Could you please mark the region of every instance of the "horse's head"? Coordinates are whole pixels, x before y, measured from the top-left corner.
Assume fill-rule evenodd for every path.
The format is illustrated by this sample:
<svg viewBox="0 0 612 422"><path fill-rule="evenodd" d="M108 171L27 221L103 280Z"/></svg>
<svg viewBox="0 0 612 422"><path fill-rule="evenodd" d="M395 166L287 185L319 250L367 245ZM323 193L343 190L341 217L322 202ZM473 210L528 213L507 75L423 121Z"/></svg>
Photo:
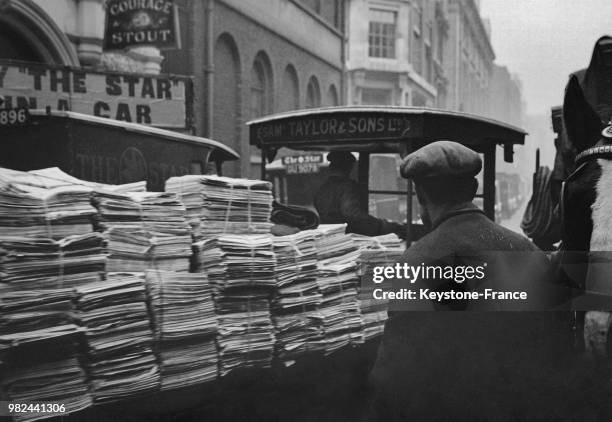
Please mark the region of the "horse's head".
<svg viewBox="0 0 612 422"><path fill-rule="evenodd" d="M612 126L602 130L612 117L612 37L602 37L597 41L589 68L572 75L566 89L563 110L563 122L567 139L576 153L575 169L565 180L560 201L562 209L562 238L565 250L569 251L564 258L566 274L585 289L588 294L574 302L579 309L612 309L612 285L609 278L612 261ZM588 353L605 356L608 349L608 334L612 319L612 314L605 312L587 312L584 321L585 347Z"/></svg>
<svg viewBox="0 0 612 422"><path fill-rule="evenodd" d="M591 214L592 208L598 195L598 183L604 182L602 170L607 170L608 161L594 158L583 162L582 168L576 170L570 157L587 150L595 145L603 145L610 141L606 136L602 137L602 130L611 118L612 106L612 38L606 36L599 39L595 46L591 62L588 68L572 74L566 88L563 107L563 128L566 139L561 139L560 146L557 151L559 166L566 177L572 174L566 181L564 195L563 242L567 249L578 251L589 251L591 247L591 235L594 223Z"/></svg>
<svg viewBox="0 0 612 422"><path fill-rule="evenodd" d="M601 174L601 169L597 160L588 161L579 172L574 172L575 168L574 159L575 155L595 145L600 139L600 134L603 126L602 121L586 99L579 83L579 77L575 74L570 77L565 94L563 110L563 126L566 134L565 145L557 150L559 158L555 164L563 165L566 176L565 189L563 195L563 205L562 239L566 249L588 251L593 224L591 218L591 207L595 200L595 188ZM573 175L568 179L569 174Z"/></svg>

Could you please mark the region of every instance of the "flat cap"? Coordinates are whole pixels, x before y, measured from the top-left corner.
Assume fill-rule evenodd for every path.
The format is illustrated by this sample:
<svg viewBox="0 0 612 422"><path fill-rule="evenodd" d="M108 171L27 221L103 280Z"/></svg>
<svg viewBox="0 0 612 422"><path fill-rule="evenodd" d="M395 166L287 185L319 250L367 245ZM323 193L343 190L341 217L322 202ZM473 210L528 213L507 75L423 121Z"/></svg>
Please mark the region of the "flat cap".
<svg viewBox="0 0 612 422"><path fill-rule="evenodd" d="M448 177L474 177L479 173L482 167L482 161L478 153L463 145L455 142L447 141L438 141L427 145L412 153L405 157L401 165L401 175L406 178L416 179Z"/></svg>

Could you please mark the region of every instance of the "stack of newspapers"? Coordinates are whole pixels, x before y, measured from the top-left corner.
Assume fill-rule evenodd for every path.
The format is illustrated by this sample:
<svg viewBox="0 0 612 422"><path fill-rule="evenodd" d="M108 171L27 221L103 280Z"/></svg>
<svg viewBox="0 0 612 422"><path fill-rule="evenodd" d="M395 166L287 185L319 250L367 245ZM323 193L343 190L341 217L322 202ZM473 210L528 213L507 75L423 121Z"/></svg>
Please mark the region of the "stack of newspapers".
<svg viewBox="0 0 612 422"><path fill-rule="evenodd" d="M221 375L225 375L232 370L241 367L269 367L273 356L275 339L270 313L270 297L276 283L275 276L275 268L276 262L271 237L267 235L234 235L226 234L214 239L198 242L194 245L195 253L195 271L205 271L212 284L219 327L217 341L219 348L219 364Z"/></svg>
<svg viewBox="0 0 612 422"><path fill-rule="evenodd" d="M194 230L196 240L214 237L221 233L248 234L258 234L269 233L271 227L270 218L273 199L271 182L259 180L241 179L209 175L204 176L194 175L169 178L164 189L168 192L176 192L185 203L190 222Z"/></svg>
<svg viewBox="0 0 612 422"><path fill-rule="evenodd" d="M160 382L160 373L153 350L154 339L147 307L144 277L137 274L110 273L105 280L76 287L77 296L76 303L79 325L85 328L86 346L84 361L91 384L94 401L101 402L119 400L149 393L158 389Z"/></svg>
<svg viewBox="0 0 612 422"><path fill-rule="evenodd" d="M211 287L205 274L184 273L153 270L149 270L146 274L147 289L152 309L157 349L161 364L161 386L163 390L190 386L215 379L217 375L217 351L215 343L215 337L217 333L217 323Z"/></svg>
<svg viewBox="0 0 612 422"><path fill-rule="evenodd" d="M382 251L387 250L396 250L400 249L403 250L405 246L404 242L395 234L393 233L377 236L367 236L355 233L351 233L351 237L357 248L361 250L365 249Z"/></svg>
<svg viewBox="0 0 612 422"><path fill-rule="evenodd" d="M2 377L0 377L0 395L5 400L15 403L64 403L64 413L57 409L50 409L51 413L44 413L45 417L84 409L92 404L85 375L78 362L78 343L80 332L72 317L73 310L74 291L69 288L19 290L7 284L0 283L0 357ZM28 420L40 418L42 414L28 413L19 416L17 420Z"/></svg>
<svg viewBox="0 0 612 422"><path fill-rule="evenodd" d="M363 332L365 341L375 338L383 333L385 322L387 318L388 300L384 299L376 299L373 295L376 285L373 281L374 272L374 268L392 265L401 260L404 250L400 247L386 249L376 248L365 248L360 250L359 263L359 271L361 279L361 288L358 296L360 307L364 322L364 327Z"/></svg>
<svg viewBox="0 0 612 422"><path fill-rule="evenodd" d="M92 218L96 211L90 204L90 188L48 178L29 173L16 171L0 168L0 232L2 236L41 237L60 239L70 235L86 234L92 231Z"/></svg>
<svg viewBox="0 0 612 422"><path fill-rule="evenodd" d="M106 257L103 253L104 239L100 233L91 232L87 234L66 237L58 241L44 238L8 237L0 237L0 282L7 283L15 289L49 289L73 286L101 279L105 269Z"/></svg>
<svg viewBox="0 0 612 422"><path fill-rule="evenodd" d="M317 278L317 284L322 297L321 304L317 314L318 322L324 333L323 339L311 342L309 347L314 350L319 350L329 354L349 344L363 342L363 323L357 298L359 283L357 261L359 257L359 251L355 246L350 235L344 234L344 225L322 225L316 230L318 234L316 242L318 263ZM339 245L335 249L329 245L335 244Z"/></svg>
<svg viewBox="0 0 612 422"><path fill-rule="evenodd" d="M346 224L321 224L314 231L316 234L315 246L317 251L317 259L321 260L346 254L355 250L356 246L352 239L351 235L345 234L346 228Z"/></svg>
<svg viewBox="0 0 612 422"><path fill-rule="evenodd" d="M321 302L322 295L319 291L317 283L317 267L315 241L315 235L313 230L299 232L293 235L274 237L273 242L277 261L276 268L276 284L272 304L272 311L277 343L277 351L279 359L286 364L290 364L298 357L307 352L308 341L320 339L323 334L314 314Z"/></svg>
<svg viewBox="0 0 612 422"><path fill-rule="evenodd" d="M191 252L191 232L185 216L185 207L174 193L144 192L120 193L101 189L94 191L93 202L98 210L96 225L99 230L103 230L108 241L108 249L109 257L107 265L107 272L143 272L150 269L177 271L188 271Z"/></svg>

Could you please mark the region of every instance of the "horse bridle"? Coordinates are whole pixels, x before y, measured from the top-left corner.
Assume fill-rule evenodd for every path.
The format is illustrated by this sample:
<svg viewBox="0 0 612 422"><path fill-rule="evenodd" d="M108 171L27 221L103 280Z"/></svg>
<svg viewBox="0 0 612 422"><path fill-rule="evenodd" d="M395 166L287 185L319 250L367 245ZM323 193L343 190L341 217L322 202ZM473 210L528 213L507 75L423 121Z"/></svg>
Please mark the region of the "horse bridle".
<svg viewBox="0 0 612 422"><path fill-rule="evenodd" d="M568 182L574 180L581 172L590 161L599 159L612 160L612 144L597 146L588 148L577 155L575 159L575 163L577 167L562 183L559 204L560 221L564 221ZM610 122L608 126L601 132L603 138L609 142L612 142L612 122Z"/></svg>

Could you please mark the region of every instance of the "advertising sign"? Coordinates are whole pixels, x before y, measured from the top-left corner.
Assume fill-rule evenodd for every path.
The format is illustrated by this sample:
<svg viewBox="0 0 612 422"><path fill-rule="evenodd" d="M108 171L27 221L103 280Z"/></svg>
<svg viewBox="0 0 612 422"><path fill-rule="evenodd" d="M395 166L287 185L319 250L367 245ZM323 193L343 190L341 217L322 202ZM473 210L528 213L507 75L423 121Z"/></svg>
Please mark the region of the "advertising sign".
<svg viewBox="0 0 612 422"><path fill-rule="evenodd" d="M0 108L11 108L24 107L32 109L46 109L73 111L96 116L166 128L184 129L189 127L190 106L189 102L191 97L188 91L191 87L189 78L116 73L105 73L89 71L77 68L43 65L0 62L0 94L3 98L3 103Z"/></svg>
<svg viewBox="0 0 612 422"><path fill-rule="evenodd" d="M152 45L160 49L180 48L180 33L178 29L178 15L172 0L108 0L106 4L106 19L104 45L104 50L114 50L143 45Z"/></svg>
<svg viewBox="0 0 612 422"><path fill-rule="evenodd" d="M369 139L398 139L410 133L414 129L414 121L400 114L390 115L373 112L367 115L346 113L340 114L323 114L306 118L299 117L278 121L273 121L261 123L251 126L251 139L264 144L278 141L288 144L293 142L323 140L328 141L335 141Z"/></svg>
<svg viewBox="0 0 612 422"><path fill-rule="evenodd" d="M298 174L319 173L319 167L323 162L323 154L309 154L307 155L302 155L286 156L282 158L283 165L284 165L288 174Z"/></svg>

